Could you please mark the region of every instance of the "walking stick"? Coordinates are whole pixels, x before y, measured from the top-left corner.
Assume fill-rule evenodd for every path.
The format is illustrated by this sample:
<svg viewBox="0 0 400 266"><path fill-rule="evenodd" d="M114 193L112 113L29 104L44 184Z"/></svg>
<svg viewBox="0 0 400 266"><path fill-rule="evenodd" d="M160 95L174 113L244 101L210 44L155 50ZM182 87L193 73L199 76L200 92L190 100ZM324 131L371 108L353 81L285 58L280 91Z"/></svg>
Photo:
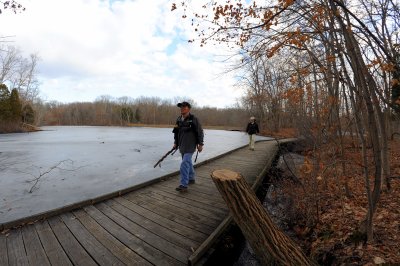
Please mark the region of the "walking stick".
<svg viewBox="0 0 400 266"><path fill-rule="evenodd" d="M195 161L194 162L196 163L198 157L199 151L197 149L196 158L195 156Z"/></svg>
<svg viewBox="0 0 400 266"><path fill-rule="evenodd" d="M154 168L158 165L160 165L161 168L161 164L160 164L167 156L171 154L172 155L176 152L177 148L173 148L165 154L154 166Z"/></svg>

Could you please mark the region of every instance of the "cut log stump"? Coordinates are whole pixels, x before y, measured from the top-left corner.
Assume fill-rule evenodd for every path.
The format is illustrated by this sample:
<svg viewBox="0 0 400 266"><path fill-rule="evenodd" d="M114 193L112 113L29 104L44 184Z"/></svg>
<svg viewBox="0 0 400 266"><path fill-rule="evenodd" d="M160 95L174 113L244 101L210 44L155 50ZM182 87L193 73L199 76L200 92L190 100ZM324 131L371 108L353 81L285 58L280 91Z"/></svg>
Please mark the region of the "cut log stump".
<svg viewBox="0 0 400 266"><path fill-rule="evenodd" d="M241 229L244 235L257 255L260 261L264 265L314 265L304 254L300 248L273 223L266 210L262 205L251 188L240 174L230 170L222 169L213 171L211 176L218 189L230 210L234 220Z"/></svg>

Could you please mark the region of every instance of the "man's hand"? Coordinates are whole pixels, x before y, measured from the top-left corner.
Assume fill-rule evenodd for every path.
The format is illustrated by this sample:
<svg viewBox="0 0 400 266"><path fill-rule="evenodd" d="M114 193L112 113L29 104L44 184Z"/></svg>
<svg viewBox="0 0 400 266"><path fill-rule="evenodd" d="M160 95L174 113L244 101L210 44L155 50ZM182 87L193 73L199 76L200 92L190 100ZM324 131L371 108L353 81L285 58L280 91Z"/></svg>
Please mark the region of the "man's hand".
<svg viewBox="0 0 400 266"><path fill-rule="evenodd" d="M197 145L197 149L200 153L203 149L203 145L199 144Z"/></svg>
<svg viewBox="0 0 400 266"><path fill-rule="evenodd" d="M177 144L174 144L173 147L173 149L177 149Z"/></svg>

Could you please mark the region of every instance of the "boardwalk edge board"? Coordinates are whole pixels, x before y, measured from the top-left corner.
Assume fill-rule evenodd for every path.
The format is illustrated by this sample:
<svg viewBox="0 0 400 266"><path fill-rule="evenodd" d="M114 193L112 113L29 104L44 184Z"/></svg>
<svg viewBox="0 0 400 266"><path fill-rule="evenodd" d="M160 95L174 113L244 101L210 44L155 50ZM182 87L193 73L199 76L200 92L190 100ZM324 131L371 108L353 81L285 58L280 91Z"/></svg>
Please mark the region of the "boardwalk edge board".
<svg viewBox="0 0 400 266"><path fill-rule="evenodd" d="M136 185L120 190L105 194L100 196L57 208L37 214L25 217L11 221L0 224L0 232L4 230L22 226L26 224L49 218L63 213L69 211L73 211L73 210L97 203L116 197L120 196L147 186L166 180L179 174L179 171L176 171L151 180L150 180L140 184ZM211 158L198 163L194 167L196 168L200 166L216 160L222 157L232 153L243 148L247 146L246 144ZM276 141L280 144L292 143L297 141L299 139L284 139L280 140L274 138L266 140L260 140L256 142L272 141Z"/></svg>

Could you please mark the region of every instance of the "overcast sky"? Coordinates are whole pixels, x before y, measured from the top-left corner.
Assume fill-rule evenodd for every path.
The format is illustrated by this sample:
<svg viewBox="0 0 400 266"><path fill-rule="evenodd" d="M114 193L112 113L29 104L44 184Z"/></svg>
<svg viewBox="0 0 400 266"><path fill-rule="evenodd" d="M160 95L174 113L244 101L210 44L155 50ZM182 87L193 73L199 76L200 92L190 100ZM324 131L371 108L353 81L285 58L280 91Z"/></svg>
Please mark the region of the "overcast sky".
<svg viewBox="0 0 400 266"><path fill-rule="evenodd" d="M188 43L187 39L194 34L189 21L180 19L179 11L171 12L171 3L176 1L162 0L109 1L93 0L18 0L27 10L17 15L7 11L0 15L0 37L13 35L11 44L17 46L25 54L37 53L40 58L39 71L41 98L48 101L55 100L62 102L87 101L94 101L98 96L107 95L114 97L128 96L134 98L141 96L156 96L162 98L189 97L193 99L201 106L225 107L233 105L243 92L233 86L235 82L233 74L221 74L227 67L220 57L233 52L224 47L216 47L212 45L201 48L198 43Z"/></svg>

